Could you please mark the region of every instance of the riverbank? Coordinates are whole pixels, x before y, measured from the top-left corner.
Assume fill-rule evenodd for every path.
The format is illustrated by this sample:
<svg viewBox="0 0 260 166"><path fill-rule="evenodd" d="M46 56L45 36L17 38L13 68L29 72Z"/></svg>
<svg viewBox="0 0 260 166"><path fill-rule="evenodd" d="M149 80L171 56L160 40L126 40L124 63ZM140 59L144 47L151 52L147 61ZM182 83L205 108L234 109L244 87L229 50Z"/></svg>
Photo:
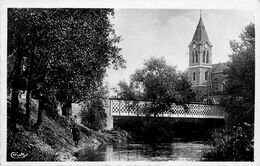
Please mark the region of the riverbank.
<svg viewBox="0 0 260 166"><path fill-rule="evenodd" d="M77 161L77 158L73 154L79 150L84 147L94 147L98 146L102 144L115 144L125 142L130 137L128 133L122 130L118 131L108 131L100 132L92 130L80 124L78 126L81 132L81 138L78 147L75 147L74 142L72 137L71 128L72 121L65 117L55 114L53 114L51 110L45 110L45 115L44 113L41 129L37 131L33 128L30 130L26 129L25 120L25 101L22 99L20 99L19 112L17 116L19 117L17 125L17 130L18 131L14 132L9 129L9 125L10 121L9 112L12 111L10 107L10 99L8 102L8 113L7 120L8 118L7 133L7 161ZM32 112L31 116L32 120L32 124L35 124L37 119L37 112L38 104L36 100L32 100L31 106L32 108Z"/></svg>

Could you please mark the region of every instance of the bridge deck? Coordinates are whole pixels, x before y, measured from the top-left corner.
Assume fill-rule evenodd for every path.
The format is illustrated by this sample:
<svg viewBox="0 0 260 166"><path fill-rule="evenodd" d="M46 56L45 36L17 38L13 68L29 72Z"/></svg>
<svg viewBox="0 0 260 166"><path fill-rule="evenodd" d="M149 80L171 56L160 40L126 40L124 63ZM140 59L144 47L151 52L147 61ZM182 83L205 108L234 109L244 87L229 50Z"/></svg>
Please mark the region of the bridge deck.
<svg viewBox="0 0 260 166"><path fill-rule="evenodd" d="M224 113L223 109L225 108L216 105L194 104L187 104L187 109L186 109L181 105L176 105L174 102L169 109L162 114L159 114L155 117L159 117L180 118L206 118L223 119L224 117ZM144 109L144 108L154 103L147 101L134 101L118 100L112 99L114 100L110 100L109 106L109 114L113 116L146 116L147 112L143 111L147 109Z"/></svg>
<svg viewBox="0 0 260 166"><path fill-rule="evenodd" d="M190 115L176 115L178 114L174 115L160 114L158 115L156 115L156 117L161 118L197 118L212 119L224 119L224 116L206 116ZM122 114L118 115L120 114L112 114L112 116L117 117L115 116L126 117L145 117L148 115L135 115L131 114L133 115ZM152 114L151 117L154 117Z"/></svg>

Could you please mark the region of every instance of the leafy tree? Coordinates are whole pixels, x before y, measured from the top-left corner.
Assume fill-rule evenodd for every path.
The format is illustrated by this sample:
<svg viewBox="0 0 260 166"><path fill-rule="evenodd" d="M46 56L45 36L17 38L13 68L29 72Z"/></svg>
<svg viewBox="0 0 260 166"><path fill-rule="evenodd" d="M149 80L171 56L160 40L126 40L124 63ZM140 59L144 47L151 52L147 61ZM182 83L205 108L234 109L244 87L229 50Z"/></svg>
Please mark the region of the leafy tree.
<svg viewBox="0 0 260 166"><path fill-rule="evenodd" d="M117 92L117 97L124 99L130 99L128 100L134 99L132 100L137 99L139 99L141 95L139 92L139 94L135 93L136 89L134 87L132 81L129 86L125 81L120 81L118 84L119 90Z"/></svg>
<svg viewBox="0 0 260 166"><path fill-rule="evenodd" d="M113 9L9 9L8 14L8 77L9 84L12 89L12 112L11 117L15 117L11 121L15 124L16 115L18 104L18 92L21 87L18 87L22 74L25 73L27 82L26 86L27 90L27 119L30 119L29 101L31 92L41 100L38 101L53 101L57 100L64 103L64 109L70 109L72 102L79 102L91 98L92 95L102 84L106 69L109 65L113 64L115 69L119 67L123 67L125 61L119 53L120 49L116 44L120 41L120 37L116 36L112 25L109 21L109 16L113 15ZM26 70L23 72L22 67Z"/></svg>
<svg viewBox="0 0 260 166"><path fill-rule="evenodd" d="M110 64L114 64L114 68L122 67L124 63L123 57L119 54L120 48L115 44L120 41L120 37L116 36L113 28L109 20L109 15L113 15L113 10L109 9L73 9L65 10L60 13L61 20L56 30L61 31L57 37L58 43L53 48L56 55L55 60L51 66L54 70L50 71L50 76L53 83L57 89L57 99L64 103L65 114L69 114L67 110L71 109L71 103L76 102L80 102L91 98L92 95L102 84L106 69Z"/></svg>
<svg viewBox="0 0 260 166"><path fill-rule="evenodd" d="M234 40L229 43L233 52L230 56L231 62L229 68L226 72L227 75L226 92L229 97L225 99L223 99L222 104L227 108L228 112L232 114L233 119L235 123L239 123L245 121L253 123L254 117L254 110L255 88L255 27L253 23L252 23L245 27L245 30L241 33L240 37L241 41L236 41Z"/></svg>
<svg viewBox="0 0 260 166"><path fill-rule="evenodd" d="M230 56L232 62L229 67L227 71L228 77L227 86L227 90L228 94L230 94L234 96L239 96L243 97L248 100L252 101L254 100L255 84L255 31L254 24L250 23L245 29L241 35L240 34L241 41L236 41L234 40L230 42L230 45L233 52Z"/></svg>
<svg viewBox="0 0 260 166"><path fill-rule="evenodd" d="M137 85L142 87L143 89L143 99L156 100L170 100L174 98L175 98L176 93L175 86L176 88L177 75L175 67L168 66L163 58L151 58L144 63L144 68L137 70L132 76L131 81L135 83Z"/></svg>
<svg viewBox="0 0 260 166"><path fill-rule="evenodd" d="M35 91L34 92L34 97L39 96L39 87L43 87L41 86L44 85L45 77L49 69L48 67L49 61L53 55L51 52L50 47L54 42L52 42L52 35L50 35L51 29L55 28L55 24L53 14L57 11L49 9L14 9L10 8L8 11L8 72L11 74L8 74L8 85L11 82L15 82L14 85L19 84L15 81L18 76L27 82L21 86L17 89L22 89L27 91L26 98L26 117L28 126L30 129L30 118L31 114L30 105L31 92ZM16 44L19 36L23 39L20 41L21 49L21 54L18 54L17 50L19 45ZM11 117L16 114L16 110L14 105L17 105L17 101L12 107L13 112L11 115ZM13 66L18 62L20 66L19 70ZM14 91L16 89L15 86L8 86ZM13 75L12 72L19 72L19 75ZM12 99L17 99L16 95L12 95ZM44 94L49 94L46 90ZM15 119L11 121L15 123ZM13 58L17 61L12 61ZM38 104L42 106L42 103ZM20 58L21 60L17 59Z"/></svg>
<svg viewBox="0 0 260 166"><path fill-rule="evenodd" d="M105 112L104 105L103 101L104 102L108 95L108 87L106 84L105 86L101 86L96 92L93 97L90 101L84 102L83 108L81 112L81 116L83 125L87 126L95 130L103 130L106 125L106 120L107 116Z"/></svg>
<svg viewBox="0 0 260 166"><path fill-rule="evenodd" d="M21 39L19 36L16 42L18 47L17 48L17 56L15 59L14 68L13 66L14 71L13 78L11 84L12 88L12 92L11 97L12 95L11 102L12 112L9 114L11 114L10 118L11 126L10 126L12 130L16 130L17 114L19 101L18 97L19 93L19 88L20 90L19 84L21 76L21 71L22 57L23 59L22 52Z"/></svg>
<svg viewBox="0 0 260 166"><path fill-rule="evenodd" d="M254 124L253 126L254 120L255 78L255 27L253 23L252 23L247 26L240 36L241 41L236 41L234 40L229 43L233 52L230 56L231 62L227 71L225 71L227 75L226 94L220 103L226 108L226 110L229 115L228 122L229 128L226 130L214 131L211 138L210 143L212 144L212 148L204 153L203 155L206 160L213 160L217 161L221 160L230 161L252 161L254 158Z"/></svg>
<svg viewBox="0 0 260 166"><path fill-rule="evenodd" d="M192 100L193 102L195 98L195 94L193 90L192 92L191 85L191 84L185 77L181 72L180 74L179 72L177 81L176 86L176 91L177 91L179 95L179 99L178 97L177 101L182 104L187 104L191 102Z"/></svg>
<svg viewBox="0 0 260 166"><path fill-rule="evenodd" d="M119 89L118 96L123 98L132 100L136 99L149 100L155 102L152 104L148 104L145 108L147 113L156 115L163 112L169 108L173 102L184 105L194 99L194 95L191 89L191 84L183 77L181 73L177 73L175 67L170 66L166 64L165 58L151 58L144 63L144 67L142 69L138 69L131 77L131 81L129 85L122 81L118 83Z"/></svg>
<svg viewBox="0 0 260 166"><path fill-rule="evenodd" d="M100 100L95 100L93 101L92 101L88 109L85 108L82 113L82 119L85 121L82 121L83 125L87 126L95 130L103 130L106 125L106 118L107 116L104 110L103 106L103 102Z"/></svg>
<svg viewBox="0 0 260 166"><path fill-rule="evenodd" d="M18 106L18 97L19 89L23 89L23 90L27 89L28 93L27 94L27 104L26 109L27 119L30 118L29 99L30 94L31 90L31 80L32 78L31 73L33 69L34 61L35 57L33 55L35 50L36 44L36 40L38 44L39 42L37 34L41 36L41 32L39 27L46 25L40 22L41 18L37 14L33 13L31 9L8 9L8 82L9 88L12 88L12 98L11 102L12 108L11 116L12 128L15 129L16 119L17 119L16 114ZM24 82L27 78L30 80L24 84ZM22 87L19 82L23 81ZM23 68L30 66L26 70ZM30 77L28 77L27 77L29 73Z"/></svg>

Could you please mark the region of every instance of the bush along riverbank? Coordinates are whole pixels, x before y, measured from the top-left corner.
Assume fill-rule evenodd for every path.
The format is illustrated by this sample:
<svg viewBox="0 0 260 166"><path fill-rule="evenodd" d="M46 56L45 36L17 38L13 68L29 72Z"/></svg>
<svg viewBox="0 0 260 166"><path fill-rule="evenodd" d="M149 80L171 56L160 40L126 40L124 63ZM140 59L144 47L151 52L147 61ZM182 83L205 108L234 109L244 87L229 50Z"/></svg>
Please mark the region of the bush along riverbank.
<svg viewBox="0 0 260 166"><path fill-rule="evenodd" d="M34 128L27 130L25 122L25 104L24 106L25 101L20 100L19 115L20 119L17 124L17 131L12 131L9 127L10 121L9 112L7 118L8 118L7 139L7 161L77 161L77 158L73 154L82 148L87 147L96 147L102 144L125 143L130 137L127 132L121 130L119 131L107 131L101 132L95 131L84 126L80 124L76 124L80 130L80 138L79 145L80 146L76 147L72 136L71 129L73 122L69 119L63 116L53 113L53 110L46 110L44 115L42 124L40 129L36 131ZM31 105L32 109L32 124L36 123L37 117L37 101L33 100ZM10 103L8 100L8 112L12 111L10 108Z"/></svg>
<svg viewBox="0 0 260 166"><path fill-rule="evenodd" d="M203 151L203 160L210 161L253 161L254 159L254 126L247 123L245 123L240 125L234 126L228 130L220 129L213 131L210 138L208 143L210 144L211 148Z"/></svg>

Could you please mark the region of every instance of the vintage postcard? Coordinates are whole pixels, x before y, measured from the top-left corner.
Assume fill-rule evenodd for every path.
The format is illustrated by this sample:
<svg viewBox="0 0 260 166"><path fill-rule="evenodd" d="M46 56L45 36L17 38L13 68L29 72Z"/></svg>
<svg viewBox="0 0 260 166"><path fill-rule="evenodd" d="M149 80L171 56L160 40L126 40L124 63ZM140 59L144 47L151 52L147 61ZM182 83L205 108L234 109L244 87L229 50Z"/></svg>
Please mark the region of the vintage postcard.
<svg viewBox="0 0 260 166"><path fill-rule="evenodd" d="M256 56L259 51L259 21L259 1L186 1L181 2L164 0L142 1L71 1L41 1L1 1L1 156L1 165L32 165L36 164L43 165L157 165L259 165L259 124L258 81L259 69Z"/></svg>

